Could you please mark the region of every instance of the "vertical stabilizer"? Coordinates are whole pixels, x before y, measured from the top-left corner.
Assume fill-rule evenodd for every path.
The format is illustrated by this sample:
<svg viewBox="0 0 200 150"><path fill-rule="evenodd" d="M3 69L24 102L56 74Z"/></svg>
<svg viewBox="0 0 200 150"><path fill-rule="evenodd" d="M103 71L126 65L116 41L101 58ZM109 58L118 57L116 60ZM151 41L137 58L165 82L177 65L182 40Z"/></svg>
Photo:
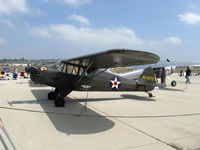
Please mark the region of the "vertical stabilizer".
<svg viewBox="0 0 200 150"><path fill-rule="evenodd" d="M153 90L156 84L156 80L154 70L150 67L145 69L144 70L140 77L138 78L137 83L137 89L140 91L149 91Z"/></svg>

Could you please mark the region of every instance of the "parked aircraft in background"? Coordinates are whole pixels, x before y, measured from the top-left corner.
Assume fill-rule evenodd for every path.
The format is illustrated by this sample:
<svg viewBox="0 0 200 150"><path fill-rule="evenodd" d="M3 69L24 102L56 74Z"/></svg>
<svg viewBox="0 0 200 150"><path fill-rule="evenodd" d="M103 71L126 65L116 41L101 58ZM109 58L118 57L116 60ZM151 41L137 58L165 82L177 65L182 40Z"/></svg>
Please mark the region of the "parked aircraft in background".
<svg viewBox="0 0 200 150"><path fill-rule="evenodd" d="M142 73L144 69L148 67L152 67L155 72L158 79L160 78L160 72L164 69L166 72L166 78L170 81L171 85L171 86L175 87L177 84L177 82L175 80L171 79L170 75L174 73L178 73L181 69L184 74L184 70L185 71L187 66L190 66L190 68L196 70L194 69L199 67L200 65L196 65L199 63L189 62L172 62L168 59L165 61L160 61L154 64L143 65L133 66L134 70L126 73L121 74L121 76L131 79L137 78ZM160 84L157 86L161 86Z"/></svg>

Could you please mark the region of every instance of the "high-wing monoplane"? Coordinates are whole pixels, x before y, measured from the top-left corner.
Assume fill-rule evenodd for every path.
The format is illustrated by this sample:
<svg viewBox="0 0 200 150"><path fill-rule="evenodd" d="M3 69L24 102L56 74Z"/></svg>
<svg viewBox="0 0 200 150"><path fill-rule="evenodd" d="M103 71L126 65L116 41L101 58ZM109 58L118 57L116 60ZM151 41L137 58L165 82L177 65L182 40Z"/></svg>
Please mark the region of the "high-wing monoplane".
<svg viewBox="0 0 200 150"><path fill-rule="evenodd" d="M64 97L68 95L71 91L143 91L148 93L150 98L152 96L151 92L154 88L156 84L154 72L152 68L146 68L140 76L136 79L129 79L115 74L106 70L109 68L122 67L137 65L152 64L158 62L160 58L156 55L152 53L142 51L123 49L114 49L98 53L80 57L61 61L60 66L58 70L48 70L48 68L42 67L38 68L34 67L30 67L30 75L32 82L43 84L54 87L56 88L53 92L49 92L48 97L49 100L54 100L56 107L63 107L65 104Z"/></svg>

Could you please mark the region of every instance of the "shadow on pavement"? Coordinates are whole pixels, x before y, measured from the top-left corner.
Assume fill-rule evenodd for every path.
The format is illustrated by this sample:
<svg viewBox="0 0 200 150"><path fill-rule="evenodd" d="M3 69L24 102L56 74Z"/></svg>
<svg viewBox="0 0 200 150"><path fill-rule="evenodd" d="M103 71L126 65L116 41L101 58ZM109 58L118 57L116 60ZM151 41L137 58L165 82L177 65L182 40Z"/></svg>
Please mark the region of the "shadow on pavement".
<svg viewBox="0 0 200 150"><path fill-rule="evenodd" d="M182 89L170 88L160 88L160 90L173 91L180 92L184 92L184 90Z"/></svg>
<svg viewBox="0 0 200 150"><path fill-rule="evenodd" d="M157 101L155 99L151 98L147 97L149 96L145 97L139 96L128 94L123 94L120 96L124 99L128 99L142 101L150 101L148 102L153 101Z"/></svg>
<svg viewBox="0 0 200 150"><path fill-rule="evenodd" d="M62 108L54 107L54 105L53 101L52 101L48 103L41 103L42 100L47 97L49 90L31 90L31 91L35 97L40 103L41 106L45 112L55 112L55 114L50 113L46 113L52 123L58 131L68 134L68 135L73 134L89 134L101 132L111 129L114 125L114 122L102 116L96 112L88 108L86 112L84 111L83 110L82 115L89 115L89 116L82 116L76 117L78 116L68 115L69 114L79 114L83 108L83 105L79 103L72 103L66 104L66 106ZM67 97L66 96L66 101L70 100L71 101L73 100ZM88 117L91 115L92 116L97 116L95 117ZM64 115L59 115L62 114Z"/></svg>

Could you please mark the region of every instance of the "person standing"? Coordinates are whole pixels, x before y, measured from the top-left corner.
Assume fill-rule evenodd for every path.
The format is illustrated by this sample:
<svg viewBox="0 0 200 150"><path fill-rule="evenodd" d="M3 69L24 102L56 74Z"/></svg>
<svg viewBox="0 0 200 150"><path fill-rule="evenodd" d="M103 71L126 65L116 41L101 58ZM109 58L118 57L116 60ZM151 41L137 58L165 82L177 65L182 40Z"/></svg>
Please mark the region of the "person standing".
<svg viewBox="0 0 200 150"><path fill-rule="evenodd" d="M162 68L161 75L161 84L166 84L166 73L165 68Z"/></svg>
<svg viewBox="0 0 200 150"><path fill-rule="evenodd" d="M14 65L13 74L13 78L16 79L17 79L18 73L18 71L16 67Z"/></svg>
<svg viewBox="0 0 200 150"><path fill-rule="evenodd" d="M181 69L179 75L182 76L183 76L183 71Z"/></svg>
<svg viewBox="0 0 200 150"><path fill-rule="evenodd" d="M189 66L187 66L186 74L185 78L186 76L186 84L189 83L190 85L191 81L190 83L191 73L191 68L190 70Z"/></svg>

